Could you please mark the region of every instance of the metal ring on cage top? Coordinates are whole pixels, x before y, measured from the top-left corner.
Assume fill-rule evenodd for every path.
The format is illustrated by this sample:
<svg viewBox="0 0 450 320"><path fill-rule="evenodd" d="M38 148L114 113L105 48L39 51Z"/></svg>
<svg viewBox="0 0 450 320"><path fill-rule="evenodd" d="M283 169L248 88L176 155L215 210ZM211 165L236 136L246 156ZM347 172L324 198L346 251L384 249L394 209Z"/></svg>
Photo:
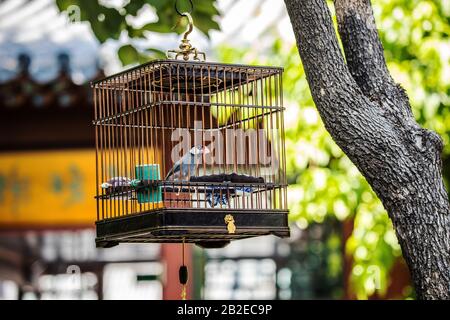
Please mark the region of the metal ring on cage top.
<svg viewBox="0 0 450 320"><path fill-rule="evenodd" d="M178 8L178 4L179 0L175 0L175 9L177 13L181 16L183 16L183 14ZM190 13L188 14L192 13L193 9L193 4L192 0L189 0L190 6L190 10L186 12Z"/></svg>

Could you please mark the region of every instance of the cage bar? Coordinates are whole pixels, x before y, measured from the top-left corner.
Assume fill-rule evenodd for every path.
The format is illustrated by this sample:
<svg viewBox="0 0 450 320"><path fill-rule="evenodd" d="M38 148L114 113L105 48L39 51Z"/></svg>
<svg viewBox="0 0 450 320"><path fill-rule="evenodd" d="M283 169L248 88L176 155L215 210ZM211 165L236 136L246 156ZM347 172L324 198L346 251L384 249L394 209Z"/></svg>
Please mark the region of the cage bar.
<svg viewBox="0 0 450 320"><path fill-rule="evenodd" d="M97 203L97 245L105 247L124 242L192 242L207 247L222 246L232 240L270 234L282 237L289 236L287 201L282 90L282 68L171 60L158 60L92 83L95 110L93 123L96 129ZM226 222L228 215L232 215L232 222Z"/></svg>

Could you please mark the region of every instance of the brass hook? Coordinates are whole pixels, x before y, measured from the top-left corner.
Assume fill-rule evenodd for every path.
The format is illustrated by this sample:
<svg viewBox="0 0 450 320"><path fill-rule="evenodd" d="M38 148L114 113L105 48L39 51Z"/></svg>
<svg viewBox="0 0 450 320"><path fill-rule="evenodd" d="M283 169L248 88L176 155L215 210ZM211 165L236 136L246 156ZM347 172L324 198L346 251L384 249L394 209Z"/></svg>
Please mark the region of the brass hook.
<svg viewBox="0 0 450 320"><path fill-rule="evenodd" d="M193 21L192 16L187 12L185 12L180 15L183 16L187 17L188 21L188 27L183 36L184 41L185 40L188 40L188 36L193 30Z"/></svg>
<svg viewBox="0 0 450 320"><path fill-rule="evenodd" d="M180 0L175 0L174 6L177 13L181 16L182 14L179 9L178 6L178 1ZM188 13L192 13L194 7L193 4L192 0L189 0L190 9Z"/></svg>
<svg viewBox="0 0 450 320"><path fill-rule="evenodd" d="M194 26L192 17L189 12L184 12L179 15L186 17L188 20L188 26L184 34L178 49L172 50L168 50L166 54L167 58L170 58L170 54L175 54L174 59L178 59L180 55L185 61L189 60L192 55L193 59L200 61L199 56L202 56L203 60L206 60L206 56L204 52L201 52L191 45L190 41L187 36L193 31L193 26Z"/></svg>

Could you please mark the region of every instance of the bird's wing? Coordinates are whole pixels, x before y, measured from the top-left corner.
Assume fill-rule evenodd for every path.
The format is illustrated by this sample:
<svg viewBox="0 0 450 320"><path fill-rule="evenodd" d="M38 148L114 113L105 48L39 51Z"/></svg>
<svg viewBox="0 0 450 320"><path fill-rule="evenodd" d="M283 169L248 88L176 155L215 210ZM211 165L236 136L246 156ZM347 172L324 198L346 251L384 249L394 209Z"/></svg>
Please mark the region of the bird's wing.
<svg viewBox="0 0 450 320"><path fill-rule="evenodd" d="M181 159L176 162L172 168L168 173L166 177L166 180L172 175L178 172L180 172L182 177L183 176L188 176L189 166L191 167L191 176L193 171L192 167L193 165L195 170L195 165L196 161L195 160L195 156L189 152L188 153L184 155Z"/></svg>
<svg viewBox="0 0 450 320"><path fill-rule="evenodd" d="M170 169L165 178L165 180L168 180L169 177L175 173L179 171L180 167L180 160L179 160L175 162L174 166Z"/></svg>
<svg viewBox="0 0 450 320"><path fill-rule="evenodd" d="M186 155L188 156L183 157L182 162L181 173L183 176L194 175L195 175L195 170L196 156L192 154Z"/></svg>

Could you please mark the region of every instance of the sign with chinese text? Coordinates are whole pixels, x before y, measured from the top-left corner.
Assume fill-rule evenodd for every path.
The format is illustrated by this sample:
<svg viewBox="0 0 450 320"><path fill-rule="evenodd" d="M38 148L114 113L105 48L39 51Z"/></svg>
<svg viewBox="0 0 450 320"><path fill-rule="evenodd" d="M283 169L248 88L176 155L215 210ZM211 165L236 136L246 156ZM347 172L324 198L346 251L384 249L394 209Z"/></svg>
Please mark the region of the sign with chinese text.
<svg viewBox="0 0 450 320"><path fill-rule="evenodd" d="M33 151L0 153L0 228L11 227L37 228L68 227L83 227L94 226L96 214L95 189L95 151L88 149L83 150Z"/></svg>

